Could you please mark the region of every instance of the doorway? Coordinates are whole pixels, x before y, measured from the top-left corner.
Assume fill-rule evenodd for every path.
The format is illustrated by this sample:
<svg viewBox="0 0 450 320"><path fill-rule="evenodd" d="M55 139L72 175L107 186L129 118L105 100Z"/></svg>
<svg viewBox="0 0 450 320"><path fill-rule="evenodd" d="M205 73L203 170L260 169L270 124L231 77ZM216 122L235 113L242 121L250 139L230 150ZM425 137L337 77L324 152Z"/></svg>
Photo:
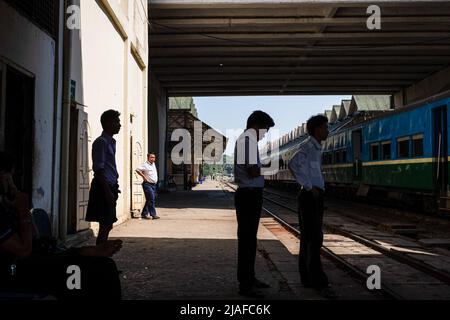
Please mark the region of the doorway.
<svg viewBox="0 0 450 320"><path fill-rule="evenodd" d="M433 158L435 159L434 164L434 178L436 189L443 194L446 194L448 186L448 169L447 126L447 106L441 106L433 110Z"/></svg>
<svg viewBox="0 0 450 320"><path fill-rule="evenodd" d="M362 130L360 129L352 132L352 138L353 160L353 180L356 181L360 181L362 177L362 163L361 159L362 147Z"/></svg>
<svg viewBox="0 0 450 320"><path fill-rule="evenodd" d="M15 168L14 181L18 189L28 194L32 195L33 160L34 148L34 109L35 81L34 77L23 72L17 68L4 64L0 63L0 148L14 156L15 164Z"/></svg>

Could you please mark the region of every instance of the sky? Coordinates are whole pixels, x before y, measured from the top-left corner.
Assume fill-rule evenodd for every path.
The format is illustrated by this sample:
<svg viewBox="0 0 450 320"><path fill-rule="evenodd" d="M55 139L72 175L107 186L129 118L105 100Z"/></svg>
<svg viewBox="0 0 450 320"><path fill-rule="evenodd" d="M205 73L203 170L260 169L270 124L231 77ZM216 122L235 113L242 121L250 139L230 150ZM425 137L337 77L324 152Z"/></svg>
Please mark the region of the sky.
<svg viewBox="0 0 450 320"><path fill-rule="evenodd" d="M233 152L235 141L232 136L226 134L228 130L241 130L245 129L247 118L254 110L261 110L268 113L275 120L275 127L269 131L267 138L271 140L269 135L276 135L278 129L280 137L308 120L311 116L316 115L330 109L334 105L339 105L343 99L351 99L351 96L257 96L249 97L245 97L194 97L194 102L198 111L199 119L213 128L230 138L225 154L231 155Z"/></svg>

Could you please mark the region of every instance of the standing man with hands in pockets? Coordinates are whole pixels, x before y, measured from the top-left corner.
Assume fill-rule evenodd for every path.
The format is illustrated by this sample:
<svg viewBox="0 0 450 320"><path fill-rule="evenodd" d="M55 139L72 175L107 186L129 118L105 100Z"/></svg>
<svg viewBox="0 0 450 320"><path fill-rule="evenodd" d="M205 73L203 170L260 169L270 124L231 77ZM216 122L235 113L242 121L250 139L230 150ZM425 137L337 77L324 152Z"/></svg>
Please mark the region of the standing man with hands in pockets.
<svg viewBox="0 0 450 320"><path fill-rule="evenodd" d="M329 286L328 278L323 269L320 256L320 253L323 242L323 234L322 230L324 207L324 195L325 185L322 173L322 147L321 142L326 140L329 134L328 127L328 120L325 116L319 115L309 119L307 123L307 129L309 136L300 146L298 150L289 163L289 168L295 179L302 187L298 199L299 220L301 235L300 241L299 270L302 284L306 287L318 289L325 298L336 298L336 295Z"/></svg>
<svg viewBox="0 0 450 320"><path fill-rule="evenodd" d="M142 219L160 219L156 212L155 204L156 196L156 188L158 180L157 168L155 163L156 159L156 155L153 153L149 153L147 156L147 161L137 168L135 172L141 176L144 180L142 185L146 199L146 202L141 214Z"/></svg>

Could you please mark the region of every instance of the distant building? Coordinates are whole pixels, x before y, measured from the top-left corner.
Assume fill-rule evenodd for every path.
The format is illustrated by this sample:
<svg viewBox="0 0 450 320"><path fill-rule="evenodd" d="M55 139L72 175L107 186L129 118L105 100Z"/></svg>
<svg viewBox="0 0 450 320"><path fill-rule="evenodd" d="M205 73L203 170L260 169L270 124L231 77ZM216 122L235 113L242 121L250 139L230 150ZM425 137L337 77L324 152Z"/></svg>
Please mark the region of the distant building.
<svg viewBox="0 0 450 320"><path fill-rule="evenodd" d="M172 177L177 186L177 188L186 190L198 183L200 178L202 175L203 160L202 156L205 149L211 142L206 141L201 143L201 155L196 155L194 152L194 131L196 122L201 124L201 132L202 138L206 131L212 129L215 135L223 142L222 148L222 153L215 155L217 158L221 159L226 148L227 142L227 138L222 135L208 125L204 123L192 114L190 109L180 108L178 109L170 109L168 116L168 151L166 156L168 172L168 176ZM187 129L191 138L191 153L187 156L189 163L185 164L174 164L172 157L172 152L175 146L181 142L179 141L171 141L172 133L178 129Z"/></svg>
<svg viewBox="0 0 450 320"><path fill-rule="evenodd" d="M194 117L198 118L198 112L195 106L194 101L192 97L170 97L169 100L169 109L176 110L188 110Z"/></svg>

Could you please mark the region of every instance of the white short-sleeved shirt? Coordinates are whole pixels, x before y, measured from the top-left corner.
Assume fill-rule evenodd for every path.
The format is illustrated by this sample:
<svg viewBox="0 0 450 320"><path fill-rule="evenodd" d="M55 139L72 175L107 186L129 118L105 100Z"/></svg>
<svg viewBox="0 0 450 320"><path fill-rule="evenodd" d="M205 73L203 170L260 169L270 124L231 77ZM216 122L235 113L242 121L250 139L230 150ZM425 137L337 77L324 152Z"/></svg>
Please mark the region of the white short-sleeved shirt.
<svg viewBox="0 0 450 320"><path fill-rule="evenodd" d="M240 188L264 188L264 178L265 177L261 176L254 178L249 175L247 170L251 167L255 165L261 168L261 164L258 146L258 142L256 136L250 130L246 130L241 134L237 140L234 155L235 159L234 171L235 181Z"/></svg>
<svg viewBox="0 0 450 320"><path fill-rule="evenodd" d="M143 174L150 183L154 183L155 185L158 181L158 177L157 170L155 163L151 164L149 164L151 163L147 161L137 168L138 172L139 171Z"/></svg>

